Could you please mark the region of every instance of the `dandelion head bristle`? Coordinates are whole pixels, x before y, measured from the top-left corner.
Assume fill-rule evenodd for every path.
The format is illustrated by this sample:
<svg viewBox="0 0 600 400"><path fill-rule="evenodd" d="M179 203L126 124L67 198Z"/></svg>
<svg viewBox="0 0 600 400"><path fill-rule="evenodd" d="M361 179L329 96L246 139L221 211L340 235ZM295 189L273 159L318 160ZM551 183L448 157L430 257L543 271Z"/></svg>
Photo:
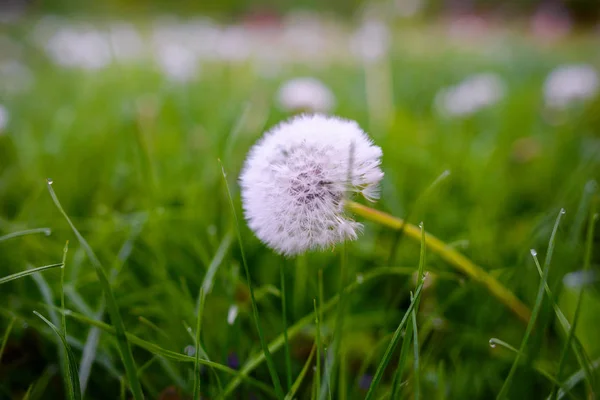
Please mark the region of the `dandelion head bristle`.
<svg viewBox="0 0 600 400"><path fill-rule="evenodd" d="M378 185L383 176L380 166L382 153L381 149L373 143L355 122L316 114L299 116L281 124L266 133L250 151L240 178L244 211L249 225L259 239L279 253L287 255L299 254L312 249L326 249L342 241L356 239L362 225L346 217L344 210L344 199L356 192L371 200L378 198Z"/></svg>

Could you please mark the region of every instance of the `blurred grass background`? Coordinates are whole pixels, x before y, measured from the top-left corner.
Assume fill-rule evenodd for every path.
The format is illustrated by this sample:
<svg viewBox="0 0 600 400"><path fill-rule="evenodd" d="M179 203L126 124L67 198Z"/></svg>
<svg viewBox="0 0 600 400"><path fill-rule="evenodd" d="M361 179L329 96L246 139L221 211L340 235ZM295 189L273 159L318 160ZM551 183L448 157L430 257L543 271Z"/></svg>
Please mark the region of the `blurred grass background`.
<svg viewBox="0 0 600 400"><path fill-rule="evenodd" d="M559 208L567 211L559 230L549 283L561 308L571 321L579 289L562 285L565 274L583 269L585 235L600 176L600 97L559 110L547 108L542 88L547 75L557 66L581 62L600 68L598 27L580 31L575 18L556 13L540 32L528 18L544 2L522 2L521 19L509 21L476 13L489 2L472 2L466 14L450 16L447 3L429 3L412 19L398 19L379 5L372 11L361 2L302 3L316 13L301 16L302 23L285 36L290 19L279 14L292 8L292 3L221 2L218 9L193 3L102 2L102 10L66 1L32 3L23 16L6 24L1 34L3 71L0 98L5 122L0 131L0 236L40 226L52 229L51 235L30 235L0 241L2 277L35 266L60 262L66 239L70 241L65 270L66 307L89 318L110 321L99 309L103 295L89 260L47 193L46 178L50 178L63 206L110 274L118 270L111 282L128 332L166 349L188 356L195 343L184 325L195 326L197 296L210 264L218 266L211 293L207 294L201 342L212 360L235 369L261 351L252 320L249 295L218 159L222 160L241 217L236 179L248 150L264 131L293 114L277 105L277 90L284 81L300 76L317 77L336 97L331 113L357 121L384 150L382 198L374 207L414 222L424 221L426 229L488 270L532 308L540 279L528 251L533 248L543 255ZM418 315L422 398L495 398L507 375L515 354L487 342L495 336L518 348L526 327L483 288L458 274L431 254L424 269L431 272L432 284L424 291ZM383 267L408 267L406 276L384 276L364 282L349 299L343 345L347 397L362 399L388 342L408 306L419 259L419 244L368 222L363 235L349 246L349 278L354 282ZM60 325L58 312L60 271L51 270L2 285L0 293L0 333L15 319L0 363L0 398L21 398L33 384L44 398L63 398L58 339L31 311L37 310ZM313 311L313 298L319 298L318 273L323 271L325 301L338 292L340 249L285 260L263 246L243 224L242 233L267 342L283 332L279 269L284 264L289 326ZM46 45L63 28L107 34L116 20L139 8L147 12L181 13L187 17L142 14L125 23L143 39L140 55L130 60L116 56L87 70L80 65L61 66ZM188 17L193 12L235 19L245 39L230 53L203 54L183 81L164 73L151 54L157 31L177 32L162 39L177 45L203 41L200 31L213 23ZM555 376L565 339L547 298L508 397L543 398L553 386L539 371L540 367ZM95 351L89 338L90 324L68 318L68 338L78 360L93 361L84 397L94 399L118 398L125 375L113 335L101 333ZM134 346L134 356L147 398L191 398L194 363L177 362ZM483 71L501 77L505 94L497 103L468 116L445 116L434 106L438 91ZM348 45L362 19L332 19L330 12L378 19L389 31L389 47L376 60L358 58ZM597 335L600 306L597 283L586 287L577 334L592 361L600 357ZM291 342L293 377L298 375L314 342L314 325L308 323ZM201 369L202 391L206 398L216 398L219 386L209 369ZM330 345L336 317L335 311L321 321L324 342ZM244 383L231 398L262 398L267 395ZM406 367L402 396L413 397L414 371ZM570 353L562 380L582 368ZM574 398L594 398L582 382L571 390ZM562 9L585 7L597 13L597 3L569 1ZM310 370L298 398L310 398L313 374ZM250 375L271 385L264 362ZM282 382L286 372L283 352L273 354ZM380 386L380 396L390 388L395 359ZM598 232L593 239L592 270L598 272ZM447 169L451 174L424 197L430 184ZM249 13L255 8L275 11L266 20ZM232 324L227 321L233 305L240 312ZM177 30L179 26L197 26L199 30ZM232 378L221 373L223 387ZM278 36L297 40L272 42ZM333 398L344 392L336 385Z"/></svg>

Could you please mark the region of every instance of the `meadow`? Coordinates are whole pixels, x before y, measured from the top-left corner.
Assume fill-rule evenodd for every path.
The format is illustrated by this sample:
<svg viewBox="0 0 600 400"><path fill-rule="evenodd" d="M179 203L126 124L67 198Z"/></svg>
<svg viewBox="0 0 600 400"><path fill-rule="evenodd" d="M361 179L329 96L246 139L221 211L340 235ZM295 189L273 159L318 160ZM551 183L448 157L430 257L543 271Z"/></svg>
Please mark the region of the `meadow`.
<svg viewBox="0 0 600 400"><path fill-rule="evenodd" d="M270 31L254 35L229 30L228 49L195 49L198 64L170 75L142 51L140 56L127 58L134 46L126 48L108 63L90 56L60 66L44 44L66 21L26 19L7 27L1 65L26 66L0 69L0 266L0 297L0 399L77 398L79 389L87 399L145 398L284 398L362 399L366 398L479 399L595 398L600 392L598 321L600 306L597 275L600 258L597 214L600 171L600 96L559 108L549 106L543 90L547 75L559 65L587 63L599 70L598 32L576 33L551 41L532 36L521 27L481 26L464 31L445 23L391 27L388 48L362 58L347 49L352 28L328 22L289 32ZM383 151L381 198L372 204L357 196L354 200L418 226L439 239L447 253L463 255L486 272L485 278L475 279L402 225L380 223L355 215L365 226L358 240L289 258L278 255L257 240L244 221L238 178L248 151L264 132L298 112L281 106L277 92L284 81L303 76L318 78L334 95L326 113L357 121ZM470 113L441 111L439 91L482 72L501 80L490 103ZM489 276L513 293L533 316L525 318L488 290ZM152 37L152 22L135 22L143 37ZM52 266L37 273L10 276L40 266ZM259 331L270 351L265 357ZM187 36L178 30L167 41ZM165 18L160 27L177 24ZM424 283L416 276L428 272Z"/></svg>

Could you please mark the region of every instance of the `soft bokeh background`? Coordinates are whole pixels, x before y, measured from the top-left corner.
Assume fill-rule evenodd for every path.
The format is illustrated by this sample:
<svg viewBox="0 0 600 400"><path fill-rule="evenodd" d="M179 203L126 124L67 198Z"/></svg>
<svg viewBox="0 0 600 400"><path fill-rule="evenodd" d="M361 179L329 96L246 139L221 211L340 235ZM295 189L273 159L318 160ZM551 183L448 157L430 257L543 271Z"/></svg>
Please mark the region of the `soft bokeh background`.
<svg viewBox="0 0 600 400"><path fill-rule="evenodd" d="M210 266L217 268L203 318L202 343L211 360L237 369L260 352L231 212L218 159L222 159L238 212L242 216L236 180L247 151L266 129L301 111L320 111L356 120L384 150L382 198L374 207L416 223L423 221L427 230L486 269L532 308L540 280L529 251L534 247L543 258L558 209L567 209L558 233L549 282L560 310L572 321L579 289L586 289L576 332L590 358L598 365L598 297L599 234L592 238L592 274L582 275L586 234L600 176L600 7L597 0L503 2L420 0L370 1L223 1L219 2L105 1L93 4L71 0L18 2L3 0L0 9L0 276L61 261L65 240L70 240L65 272L66 308L89 318L111 323L102 306L102 292L88 257L51 200L45 184L49 177L66 211L97 254L108 274L128 332L178 354L192 354L194 341L185 326L195 326L197 295ZM422 398L495 398L515 357L509 350L488 345L492 336L519 348L526 326L487 291L430 254L425 265L431 277L419 309L420 383ZM352 295L345 320L341 382L335 382L332 398L362 399L391 336L408 306L419 256L419 244L375 224L366 223L363 236L349 246L349 281L363 283ZM6 342L0 363L0 398L61 398L65 395L60 367L61 347L56 335L31 312L37 310L59 326L60 271L56 268L0 286L0 333ZM284 264L289 326L311 313L318 290L319 270L323 270L325 301L338 294L340 249L284 260L262 245L242 222L242 234L267 342L283 332L279 269ZM80 320L67 318L68 338L77 359L85 399L118 399L125 373L113 336ZM547 297L511 389L509 398L546 398L553 385L539 370L556 375L565 337ZM163 357L155 351L133 346L142 386L148 398L191 398L194 364ZM311 318L291 341L293 378L298 376L316 337ZM218 398L219 386L210 369L201 370L203 398ZM332 311L321 321L325 345L330 344L337 312ZM231 398L270 398L250 385L241 385ZM402 396L413 398L416 371L406 366ZM389 395L398 349L377 393ZM572 353L568 354L561 381L582 369ZM43 226L52 232L7 239L4 235ZM298 391L298 398L311 398L312 368ZM572 390L574 398L592 398L581 378ZM271 385L264 362L250 376ZM274 354L280 377L285 382L285 361L281 350ZM378 275L386 266L405 273ZM219 375L224 387L232 375Z"/></svg>

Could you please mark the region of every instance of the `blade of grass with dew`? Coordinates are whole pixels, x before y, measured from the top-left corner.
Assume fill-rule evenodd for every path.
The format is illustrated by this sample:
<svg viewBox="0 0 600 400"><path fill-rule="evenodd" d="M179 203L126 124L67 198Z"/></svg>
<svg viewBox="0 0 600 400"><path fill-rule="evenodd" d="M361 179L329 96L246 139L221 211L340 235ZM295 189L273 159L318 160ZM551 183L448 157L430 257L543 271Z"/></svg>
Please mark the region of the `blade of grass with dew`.
<svg viewBox="0 0 600 400"><path fill-rule="evenodd" d="M355 281L349 284L345 292L350 293L362 287L367 283L379 277L399 275L403 276L407 274L407 269L402 267L380 267L363 274L363 278L360 283ZM314 322L314 315L312 311L311 313L297 320L295 324L289 327L288 332L288 337L293 338L301 333L304 328ZM262 352L250 358L241 368L240 372L243 376L247 375L265 361L264 355ZM322 305L319 312L322 314L329 312L335 308L339 302L339 293ZM269 343L269 351L274 352L282 348L284 339L282 333ZM229 396L241 383L240 378L234 378L227 386L224 392L225 396Z"/></svg>
<svg viewBox="0 0 600 400"><path fill-rule="evenodd" d="M132 344L144 349L152 354L177 361L184 362L196 362L195 357L189 356L169 350L163 348L155 344L142 339L128 332L126 334L128 339ZM244 375L240 372L221 364L208 360L200 359L198 362L203 365L214 368L236 377L248 383L261 390L265 393L275 397L273 390L269 387L261 382L253 378ZM112 335L117 335L114 326L109 325L101 321L89 318L82 314L67 310L66 313L67 317L71 318L85 324L97 327L106 332Z"/></svg>
<svg viewBox="0 0 600 400"><path fill-rule="evenodd" d="M408 358L408 353L411 340L411 336L414 336L414 341L418 339L417 334L413 335L413 329L416 328L409 324L406 329L404 336L397 368L396 369L392 383L391 396L393 398L398 398L400 389L402 376L407 358ZM417 283L421 282L423 278L423 272L426 261L426 252L425 231L423 221L420 225L421 236L420 256L417 277ZM414 345L414 351L418 353L418 348L419 344L418 341ZM415 304L415 309L418 309L419 301Z"/></svg>
<svg viewBox="0 0 600 400"><path fill-rule="evenodd" d="M555 313L560 324L568 338L571 337L565 343L570 345L578 361L582 368L586 373L586 379L591 388L593 385L593 378L589 366L588 358L583 347L574 333L574 330L562 311L558 306L550 289L546 281L545 287L545 291L553 307ZM543 277L543 271L541 266L537 257L537 253L533 252L532 254L536 268L541 280ZM553 382L557 382L554 386L552 391L554 393L559 381L557 374L557 379L552 378ZM562 352L559 361L559 371L560 369L560 361L562 358ZM573 336L571 336L571 332L573 332Z"/></svg>
<svg viewBox="0 0 600 400"><path fill-rule="evenodd" d="M200 336L201 324L205 301L204 291L204 287L201 285L199 296L199 302L198 306L196 322L195 343L195 352L194 373L193 400L200 400L200 392L201 386L200 377L199 362L200 354L199 356L200 348Z"/></svg>
<svg viewBox="0 0 600 400"><path fill-rule="evenodd" d="M0 362L4 351L9 337L13 327L16 320L16 317L13 316L6 329L3 338L2 342L0 346Z"/></svg>
<svg viewBox="0 0 600 400"><path fill-rule="evenodd" d="M419 299L424 285L424 281L420 281L413 299L399 324L381 361L379 364L368 391L364 400L371 400L375 394L377 387L383 376L385 370L400 339L402 329L407 322L416 305L416 301Z"/></svg>
<svg viewBox="0 0 600 400"><path fill-rule="evenodd" d="M0 278L0 284L2 284L18 279L28 276L35 273L50 269L63 267L61 262L56 264L46 265L30 269L13 274L2 278Z"/></svg>
<svg viewBox="0 0 600 400"><path fill-rule="evenodd" d="M575 335L578 320L580 313L585 286L579 287L579 289L573 321L569 330L567 338L561 353L559 364L556 376L558 381L561 381L562 373L566 359L567 354ZM590 216L586 235L583 271L590 270L592 253L595 224L599 216L595 212L594 204L591 205L590 212ZM595 387L592 375L586 360L579 360L580 356L577 351L579 347L575 343L573 348L582 368L586 374L586 378L593 394L595 391ZM558 395L558 388L556 385L553 390L552 399L556 399Z"/></svg>
<svg viewBox="0 0 600 400"><path fill-rule="evenodd" d="M521 357L525 349L541 308L551 260L553 253L555 241L560 221L566 210L561 209L556 220L549 242L548 248L544 264L543 276L540 282L531 318L528 324L518 352L512 365L508 375L500 391L497 396L498 400L504 399L507 395ZM536 253L532 249L532 256L536 258Z"/></svg>
<svg viewBox="0 0 600 400"><path fill-rule="evenodd" d="M62 207L56 194L52 186L52 181L48 179L47 187L50 194L55 205L66 220L83 248L84 248L89 259L94 268L105 296L109 314L115 330L119 352L121 356L129 382L130 389L135 400L141 400L144 398L140 383L136 371L136 367L123 323L118 306L106 274L100 262L87 242L76 228Z"/></svg>
<svg viewBox="0 0 600 400"><path fill-rule="evenodd" d="M300 373L295 380L292 385L288 393L285 398L285 400L292 400L300 387L306 376L316 351L316 345L313 346L307 360L304 365Z"/></svg>
<svg viewBox="0 0 600 400"><path fill-rule="evenodd" d="M287 308L286 297L284 265L284 261L282 259L279 264L280 264L281 297L282 313L283 324L284 344L284 348L286 367L286 377L287 387L288 393L291 389L292 381L292 372L291 357L288 337L287 332Z"/></svg>
<svg viewBox="0 0 600 400"><path fill-rule="evenodd" d="M490 338L489 343L490 347L494 348L498 345L512 352L516 355L520 354L524 357L525 355L521 353L518 349L504 341L500 339L496 338ZM552 374L537 363L534 363L533 368L539 373L546 378L549 382L559 384L559 383L556 379Z"/></svg>
<svg viewBox="0 0 600 400"><path fill-rule="evenodd" d="M69 378L67 387L70 400L81 400L81 392L79 383L79 379L77 371L77 363L65 336L63 334L55 325L36 311L32 312L49 326L59 337L62 343L67 356L67 362L69 373Z"/></svg>
<svg viewBox="0 0 600 400"><path fill-rule="evenodd" d="M11 233L1 236L0 237L0 242L13 238L18 237L35 234L42 233L48 236L52 233L50 228L33 228L35 229L30 229Z"/></svg>
<svg viewBox="0 0 600 400"><path fill-rule="evenodd" d="M563 384L564 389L559 390L557 399L562 400L566 394L568 392L580 382L585 378L585 372L582 368L580 370L571 375ZM600 358L595 360L591 364L591 369L594 370L600 367ZM549 400L550 396L549 395L548 400Z"/></svg>
<svg viewBox="0 0 600 400"><path fill-rule="evenodd" d="M477 265L460 253L429 233L425 233L427 247L432 251L458 270L484 286L499 300L504 304L517 316L523 321L526 322L530 320L531 312L516 296L498 281ZM413 239L420 239L421 233L419 228L409 223L405 223L402 219L395 217L349 200L346 205L350 211L371 221L396 230L404 228L404 233Z"/></svg>
<svg viewBox="0 0 600 400"><path fill-rule="evenodd" d="M233 216L242 258L242 262L244 267L249 288L254 320L256 328L258 332L260 344L267 361L267 366L278 398L283 399L284 395L278 375L268 347L266 343L259 319L258 310L250 274L244 250L240 227L231 193L228 185L227 178L223 165L221 164L222 173Z"/></svg>
<svg viewBox="0 0 600 400"><path fill-rule="evenodd" d="M316 348L317 359L316 362L316 370L314 376L315 383L316 389L316 393L320 393L321 371L321 361L322 357L321 350L322 350L321 343L320 317L318 312L316 299L313 299L314 307L315 328Z"/></svg>

